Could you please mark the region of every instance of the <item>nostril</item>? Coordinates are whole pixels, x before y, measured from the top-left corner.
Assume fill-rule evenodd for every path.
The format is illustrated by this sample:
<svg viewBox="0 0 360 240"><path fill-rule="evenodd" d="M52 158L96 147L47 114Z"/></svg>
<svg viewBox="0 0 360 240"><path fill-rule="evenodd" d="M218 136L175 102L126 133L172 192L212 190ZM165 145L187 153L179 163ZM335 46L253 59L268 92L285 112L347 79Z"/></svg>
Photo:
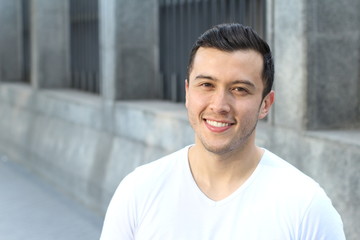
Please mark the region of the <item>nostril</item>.
<svg viewBox="0 0 360 240"><path fill-rule="evenodd" d="M230 112L231 107L230 106L228 103L222 102L216 102L218 103L213 103L210 108L211 108L211 110L217 113L226 113Z"/></svg>

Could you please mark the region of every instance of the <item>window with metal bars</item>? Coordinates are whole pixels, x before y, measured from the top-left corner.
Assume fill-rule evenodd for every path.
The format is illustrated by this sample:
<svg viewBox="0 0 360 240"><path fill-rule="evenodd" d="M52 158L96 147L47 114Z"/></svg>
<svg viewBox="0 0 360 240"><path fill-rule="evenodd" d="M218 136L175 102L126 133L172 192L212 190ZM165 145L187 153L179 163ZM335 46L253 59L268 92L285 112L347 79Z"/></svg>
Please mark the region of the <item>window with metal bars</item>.
<svg viewBox="0 0 360 240"><path fill-rule="evenodd" d="M77 89L95 93L99 93L100 89L99 74L99 37L98 0L70 0L70 28L71 54L70 52L71 60L71 87Z"/></svg>
<svg viewBox="0 0 360 240"><path fill-rule="evenodd" d="M213 26L222 23L236 22L253 27L258 32L260 36L265 36L265 0L159 0L159 6L160 38L160 75L163 81L164 97L166 99L178 102L184 101L185 94L184 89L184 81L186 78L188 56L192 46L195 41L201 33Z"/></svg>
<svg viewBox="0 0 360 240"><path fill-rule="evenodd" d="M27 83L30 83L31 71L30 72L31 64L31 58L30 51L31 47L30 40L31 39L30 34L30 4L29 0L23 0L21 1L22 7L22 16L23 44L23 73L22 80Z"/></svg>

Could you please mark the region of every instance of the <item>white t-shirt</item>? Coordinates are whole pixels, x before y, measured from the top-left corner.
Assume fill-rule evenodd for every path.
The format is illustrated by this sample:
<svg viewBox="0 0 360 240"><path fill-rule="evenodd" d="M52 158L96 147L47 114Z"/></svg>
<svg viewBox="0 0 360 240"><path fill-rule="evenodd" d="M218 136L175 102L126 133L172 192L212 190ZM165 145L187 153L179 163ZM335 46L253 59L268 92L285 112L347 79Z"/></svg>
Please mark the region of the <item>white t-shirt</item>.
<svg viewBox="0 0 360 240"><path fill-rule="evenodd" d="M188 161L189 146L172 154L153 162L140 167L130 174L121 182L112 199L108 209L104 223L101 240L126 240L130 239L143 240L208 240L217 239L221 240L240 239L248 240L271 239L283 240L298 239L314 240L329 239L333 240L345 239L342 222L340 217L323 190L317 183L286 162L267 150L250 178L238 189L228 197L220 201L214 201L208 198L198 187L192 176Z"/></svg>

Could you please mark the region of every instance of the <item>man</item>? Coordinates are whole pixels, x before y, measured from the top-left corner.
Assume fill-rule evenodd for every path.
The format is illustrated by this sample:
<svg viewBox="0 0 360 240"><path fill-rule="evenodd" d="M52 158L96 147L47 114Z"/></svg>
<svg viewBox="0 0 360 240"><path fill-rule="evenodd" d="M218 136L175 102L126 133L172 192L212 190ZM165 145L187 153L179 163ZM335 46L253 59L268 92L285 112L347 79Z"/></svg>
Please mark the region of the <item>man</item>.
<svg viewBox="0 0 360 240"><path fill-rule="evenodd" d="M345 239L341 218L322 189L318 184L295 168L269 151L255 145L255 132L257 121L267 115L274 101L274 93L272 87L274 72L272 56L269 47L251 28L236 24L223 24L215 27L205 32L196 42L191 52L188 70L188 78L185 83L186 93L186 103L189 121L195 132L195 144L187 147L161 159L138 168L124 179L119 186L108 208L101 238L102 240L119 239L156 239L167 240L182 239L191 240L214 239L246 239L282 239Z"/></svg>

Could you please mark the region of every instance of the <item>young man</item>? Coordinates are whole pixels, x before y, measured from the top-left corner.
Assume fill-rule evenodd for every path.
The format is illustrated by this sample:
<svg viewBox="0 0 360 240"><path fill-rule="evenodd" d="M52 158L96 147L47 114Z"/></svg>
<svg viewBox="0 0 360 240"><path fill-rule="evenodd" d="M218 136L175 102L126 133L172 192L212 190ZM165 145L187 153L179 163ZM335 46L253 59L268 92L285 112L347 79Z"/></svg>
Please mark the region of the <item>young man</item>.
<svg viewBox="0 0 360 240"><path fill-rule="evenodd" d="M223 24L215 27L205 32L196 42L191 52L186 83L186 105L188 112L189 121L195 132L195 144L187 147L161 159L138 168L121 182L108 208L101 238L102 240L153 239L169 240L180 239L191 240L214 239L244 239L248 240L259 239L314 239L345 239L341 219L323 190L318 184L295 168L269 151L255 145L255 132L257 121L267 115L274 101L274 93L271 89L274 75L273 62L269 47L251 28L236 24Z"/></svg>

